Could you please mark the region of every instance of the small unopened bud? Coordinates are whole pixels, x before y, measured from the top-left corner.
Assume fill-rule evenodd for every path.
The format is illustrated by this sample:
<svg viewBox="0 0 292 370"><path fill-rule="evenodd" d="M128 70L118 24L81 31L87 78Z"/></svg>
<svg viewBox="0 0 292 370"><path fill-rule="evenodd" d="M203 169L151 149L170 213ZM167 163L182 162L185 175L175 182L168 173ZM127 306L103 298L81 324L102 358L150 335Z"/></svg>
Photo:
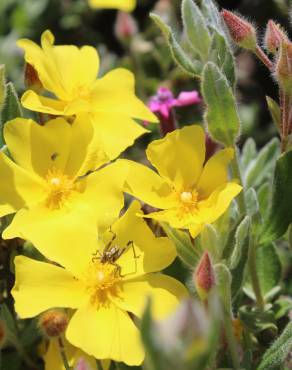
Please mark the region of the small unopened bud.
<svg viewBox="0 0 292 370"><path fill-rule="evenodd" d="M135 20L130 14L125 12L119 11L117 15L116 21L115 24L115 35L118 39L122 41L126 41L132 38L138 31L138 29L137 24Z"/></svg>
<svg viewBox="0 0 292 370"><path fill-rule="evenodd" d="M210 257L208 252L206 251L205 251L196 269L193 278L194 276L194 281L197 292L201 300L204 301L206 300L211 290L215 285L215 276L214 271Z"/></svg>
<svg viewBox="0 0 292 370"><path fill-rule="evenodd" d="M286 35L279 25L274 22L275 21L269 20L268 24L267 25L265 36L265 42L266 50L270 53L275 55L278 51L282 42L288 42L288 39Z"/></svg>
<svg viewBox="0 0 292 370"><path fill-rule="evenodd" d="M287 95L291 96L292 92L292 43L288 41L289 42L285 41L281 43L279 55L276 66L275 73L276 78L279 83L280 86Z"/></svg>
<svg viewBox="0 0 292 370"><path fill-rule="evenodd" d="M39 321L39 325L45 335L49 337L57 337L64 333L67 327L68 323L68 317L64 311L60 310L51 310L46 312L41 315Z"/></svg>
<svg viewBox="0 0 292 370"><path fill-rule="evenodd" d="M1 318L0 321L0 348L1 350L6 343L7 339L7 328L5 323Z"/></svg>
<svg viewBox="0 0 292 370"><path fill-rule="evenodd" d="M235 43L241 47L250 50L255 51L257 47L257 42L256 31L253 25L242 18L227 10L223 10L221 13L232 38Z"/></svg>
<svg viewBox="0 0 292 370"><path fill-rule="evenodd" d="M25 64L24 73L24 79L26 88L30 89L36 92L36 93L40 93L43 89L43 87L42 83L39 78L38 74L36 70L31 64L27 63Z"/></svg>

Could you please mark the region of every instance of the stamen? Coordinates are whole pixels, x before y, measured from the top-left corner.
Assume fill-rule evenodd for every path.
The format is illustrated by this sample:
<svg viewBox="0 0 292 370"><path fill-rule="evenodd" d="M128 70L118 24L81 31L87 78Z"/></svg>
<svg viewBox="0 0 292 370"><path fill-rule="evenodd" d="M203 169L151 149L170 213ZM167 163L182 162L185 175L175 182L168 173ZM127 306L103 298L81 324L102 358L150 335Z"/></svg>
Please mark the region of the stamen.
<svg viewBox="0 0 292 370"><path fill-rule="evenodd" d="M46 178L48 195L46 201L46 207L53 209L59 209L63 206L65 201L70 197L71 193L75 190L75 186L74 181L60 171L56 169L50 169L47 174Z"/></svg>

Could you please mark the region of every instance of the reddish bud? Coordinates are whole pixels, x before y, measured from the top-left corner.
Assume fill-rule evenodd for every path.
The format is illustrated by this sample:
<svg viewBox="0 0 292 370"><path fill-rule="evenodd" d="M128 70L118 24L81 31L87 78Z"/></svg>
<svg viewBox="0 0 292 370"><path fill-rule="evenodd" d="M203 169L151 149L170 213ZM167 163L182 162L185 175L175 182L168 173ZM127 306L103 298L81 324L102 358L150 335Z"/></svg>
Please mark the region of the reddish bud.
<svg viewBox="0 0 292 370"><path fill-rule="evenodd" d="M137 33L138 29L137 24L135 20L130 14L125 12L119 11L117 15L117 16L115 24L115 34L118 39L122 41L130 39Z"/></svg>
<svg viewBox="0 0 292 370"><path fill-rule="evenodd" d="M234 42L241 47L247 49L254 51L256 50L257 44L256 31L252 24L248 22L242 18L227 10L223 10L221 13L227 27Z"/></svg>
<svg viewBox="0 0 292 370"><path fill-rule="evenodd" d="M31 64L27 63L25 64L24 73L24 77L25 85L27 88L32 90L36 92L36 93L40 93L43 89L43 87L42 83L39 78L37 71L35 69Z"/></svg>
<svg viewBox="0 0 292 370"><path fill-rule="evenodd" d="M267 25L265 36L265 43L267 51L272 54L276 54L280 48L281 42L288 42L288 39L286 35L279 25L274 22L275 21L269 20L268 24Z"/></svg>
<svg viewBox="0 0 292 370"><path fill-rule="evenodd" d="M279 83L280 86L287 95L291 96L292 90L292 43L289 41L284 41L282 42L281 42L279 55L276 66L275 73L276 78Z"/></svg>
<svg viewBox="0 0 292 370"><path fill-rule="evenodd" d="M197 267L193 277L197 292L202 301L206 300L210 291L214 287L215 283L215 278L214 271L210 257L208 252L206 251L205 251Z"/></svg>
<svg viewBox="0 0 292 370"><path fill-rule="evenodd" d="M57 337L64 333L67 327L68 323L68 318L65 312L61 310L51 310L46 312L41 315L39 321L39 325L42 329L43 333L49 337Z"/></svg>

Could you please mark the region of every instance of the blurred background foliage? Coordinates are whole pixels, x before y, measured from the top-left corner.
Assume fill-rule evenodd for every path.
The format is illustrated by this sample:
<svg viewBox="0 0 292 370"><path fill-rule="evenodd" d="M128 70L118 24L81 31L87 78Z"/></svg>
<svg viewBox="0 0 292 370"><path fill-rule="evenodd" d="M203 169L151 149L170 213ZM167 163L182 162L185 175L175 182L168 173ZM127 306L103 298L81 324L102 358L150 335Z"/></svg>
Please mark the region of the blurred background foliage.
<svg viewBox="0 0 292 370"><path fill-rule="evenodd" d="M19 94L24 90L22 72L23 62L21 50L16 46L16 40L21 37L27 37L39 43L40 34L47 28L52 30L56 37L56 44L89 44L97 47L101 57L101 74L112 68L119 66L127 67L135 73L137 80L137 93L145 101L156 92L157 88L162 85L171 88L175 94L183 90L191 90L197 87L197 82L190 79L174 66L159 30L153 24L148 16L150 10L158 13L180 33L181 28L180 11L180 0L138 0L138 5L133 14L136 24L136 28L133 37L125 39L121 36L117 24L117 12L113 10L105 10L95 11L90 9L86 0L0 0L0 63L6 64L8 77L15 85ZM277 86L264 67L249 53L238 51L237 63L238 67L238 94L240 112L243 123L243 130L240 144L244 143L246 136L252 136L260 147L266 143L276 133L266 106L265 94L277 99ZM219 7L237 11L253 20L263 35L265 25L270 18L275 19L288 30L290 26L289 12L290 0L218 0ZM197 105L190 108L183 108L178 111L178 122L193 123L201 120L201 109ZM148 139L141 139L148 141L154 137L149 135Z"/></svg>

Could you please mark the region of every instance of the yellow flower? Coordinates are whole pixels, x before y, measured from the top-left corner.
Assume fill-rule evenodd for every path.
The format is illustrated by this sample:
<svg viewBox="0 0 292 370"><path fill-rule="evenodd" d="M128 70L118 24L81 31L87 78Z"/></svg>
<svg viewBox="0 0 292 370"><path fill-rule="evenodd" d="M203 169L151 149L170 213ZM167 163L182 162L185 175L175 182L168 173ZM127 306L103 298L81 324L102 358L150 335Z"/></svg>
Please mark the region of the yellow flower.
<svg viewBox="0 0 292 370"><path fill-rule="evenodd" d="M89 0L89 5L94 8L111 8L118 9L129 12L133 11L136 6L136 0Z"/></svg>
<svg viewBox="0 0 292 370"><path fill-rule="evenodd" d="M69 116L73 115L86 114L94 129L95 137L103 142L107 155L112 159L116 158L120 153L133 143L135 139L147 131L135 122L134 118L153 122L157 122L156 118L144 104L135 96L134 87L134 76L129 70L119 68L109 72L103 77L97 80L97 75L99 68L99 58L95 48L88 46L78 48L72 45L54 46L54 37L51 32L47 30L41 35L41 47L27 39L18 40L18 45L25 50L25 61L34 67L45 90L49 91L55 98L42 96L31 90L25 92L21 99L23 106L34 111L57 115Z"/></svg>
<svg viewBox="0 0 292 370"><path fill-rule="evenodd" d="M43 127L31 120L18 118L5 124L4 135L12 160L1 151L0 156L0 175L3 181L0 182L0 216L17 212L9 227L4 231L3 236L9 238L22 235L21 232L31 223L48 225L51 219L56 220L55 228L63 228L62 224L68 222L75 228L82 222L82 215L88 213L95 219L100 219L100 227L106 226L118 216L124 202L122 188L126 176L125 169L120 167L118 163L111 164L86 176L87 172L100 166L108 161L102 150L91 152L89 143L92 137L85 121L78 120L71 125L61 118L49 121ZM51 232L48 228L45 235Z"/></svg>
<svg viewBox="0 0 292 370"><path fill-rule="evenodd" d="M175 247L169 239L164 237L156 238L143 219L135 215L141 211L138 202L134 202L125 214L98 238L97 228L90 230L82 227L76 230L67 224L61 235L50 228L50 239L36 228L31 227L24 236L31 240L47 258L52 259L59 253L55 250L62 250L65 259L53 259L59 266L41 262L22 256L15 257L16 281L12 293L15 300L15 308L20 318L29 318L53 307L66 307L76 310L68 324L66 335L68 341L88 354L100 359L110 359L124 362L130 365L138 365L143 361L144 353L136 324L136 318L141 318L147 296L152 297L153 307L153 314L156 319L164 318L174 311L180 300L187 294L184 286L173 278L156 272L168 266L175 258Z"/></svg>
<svg viewBox="0 0 292 370"><path fill-rule="evenodd" d="M229 148L219 151L204 164L205 158L205 137L203 129L199 126L194 125L185 127L168 134L164 139L154 141L148 146L147 156L152 165L156 168L159 174L140 164L134 162L123 160L130 168L126 185L125 191L142 200L149 205L163 210L154 212L146 216L157 220L166 222L175 228L189 229L192 236L195 237L201 231L205 224L214 222L226 211L232 200L241 190L241 186L233 182L228 182L228 164L233 156L233 149Z"/></svg>

